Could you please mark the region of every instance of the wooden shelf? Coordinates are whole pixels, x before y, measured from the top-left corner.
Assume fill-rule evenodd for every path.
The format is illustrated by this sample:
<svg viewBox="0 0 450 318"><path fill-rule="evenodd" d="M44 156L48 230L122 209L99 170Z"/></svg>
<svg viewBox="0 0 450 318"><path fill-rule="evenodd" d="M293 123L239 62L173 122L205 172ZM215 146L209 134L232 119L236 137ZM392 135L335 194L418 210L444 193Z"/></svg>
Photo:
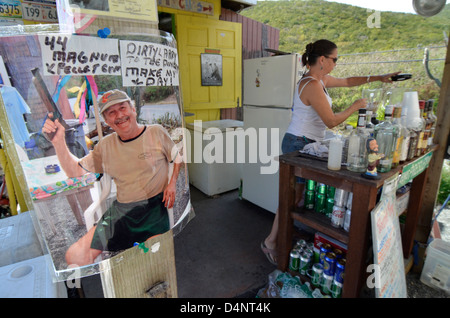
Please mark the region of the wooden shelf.
<svg viewBox="0 0 450 318"><path fill-rule="evenodd" d="M333 227L331 223L331 219L325 215L321 213L316 212L312 210L302 209L300 208L295 211L291 213L291 217L296 220L310 227L331 237L347 245L349 241L349 233L342 228L337 228Z"/></svg>

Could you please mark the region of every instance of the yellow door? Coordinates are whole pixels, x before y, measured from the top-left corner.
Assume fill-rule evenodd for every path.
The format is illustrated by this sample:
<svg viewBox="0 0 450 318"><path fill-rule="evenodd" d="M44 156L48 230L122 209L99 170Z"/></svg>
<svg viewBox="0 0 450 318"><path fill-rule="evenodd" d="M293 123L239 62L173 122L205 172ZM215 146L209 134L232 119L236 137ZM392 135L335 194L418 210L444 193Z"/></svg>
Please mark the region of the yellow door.
<svg viewBox="0 0 450 318"><path fill-rule="evenodd" d="M242 36L242 25L238 23L189 16L177 14L176 21L181 87L185 112L195 114L186 118L186 122L192 122L197 119L207 121L220 119L220 109L235 107L241 104ZM211 83L202 83L202 66L205 72L205 65L201 65L202 54L212 54L212 56L203 56L204 61L209 58L218 58L213 54L218 54L222 62L221 68L222 78L210 87Z"/></svg>

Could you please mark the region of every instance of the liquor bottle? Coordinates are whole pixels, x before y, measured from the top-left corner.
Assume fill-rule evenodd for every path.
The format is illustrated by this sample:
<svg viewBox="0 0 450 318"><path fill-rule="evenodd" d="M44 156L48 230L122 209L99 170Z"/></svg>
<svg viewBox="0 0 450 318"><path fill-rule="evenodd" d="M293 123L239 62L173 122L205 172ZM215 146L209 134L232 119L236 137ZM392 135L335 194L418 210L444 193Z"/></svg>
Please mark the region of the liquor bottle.
<svg viewBox="0 0 450 318"><path fill-rule="evenodd" d="M428 143L427 147L428 149L433 145L433 141L435 129L437 118L433 111L434 99L429 99L428 102L428 107L429 107L428 111L428 115L430 119L431 123L430 134L428 138Z"/></svg>
<svg viewBox="0 0 450 318"><path fill-rule="evenodd" d="M430 118L428 114L429 110L429 103L430 102L426 101L425 102L423 113L423 118L425 123L424 132L421 150L421 155L425 154L427 152L428 148L428 139L430 138L431 128L432 123Z"/></svg>
<svg viewBox="0 0 450 318"><path fill-rule="evenodd" d="M408 152L410 144L411 136L411 130L406 127L404 120L404 117L400 119L401 130L402 130L401 134L403 135L403 139L400 154L400 163L401 163L405 162L408 158Z"/></svg>
<svg viewBox="0 0 450 318"><path fill-rule="evenodd" d="M392 166L392 161L398 133L398 126L392 124L393 105L385 105L385 117L383 122L375 126L375 138L377 142L378 146L378 153L384 154L384 158L380 159L379 163L377 167L377 171L382 172L387 172L391 170Z"/></svg>
<svg viewBox="0 0 450 318"><path fill-rule="evenodd" d="M366 129L366 109L359 109L357 128L353 130L349 138L349 144L348 149L347 160L348 164L347 169L354 172L362 172L366 171L368 162L368 155L366 147L366 141L369 135Z"/></svg>
<svg viewBox="0 0 450 318"><path fill-rule="evenodd" d="M374 135L374 129L375 125L372 121L373 113L372 111L366 111L366 132L370 135L368 136L373 137Z"/></svg>
<svg viewBox="0 0 450 318"><path fill-rule="evenodd" d="M394 168L398 166L400 162L400 156L401 156L405 133L403 129L404 128L401 123L401 117L402 107L398 106L394 107L392 124L397 126L398 135L397 136L397 140L394 146L394 151L392 163L392 168Z"/></svg>
<svg viewBox="0 0 450 318"><path fill-rule="evenodd" d="M424 109L425 105L425 101L420 99L419 104L420 113L419 117L420 121L419 120L420 124L418 127L418 137L417 146L415 154L416 157L422 155L423 143L425 127L425 121L423 118Z"/></svg>

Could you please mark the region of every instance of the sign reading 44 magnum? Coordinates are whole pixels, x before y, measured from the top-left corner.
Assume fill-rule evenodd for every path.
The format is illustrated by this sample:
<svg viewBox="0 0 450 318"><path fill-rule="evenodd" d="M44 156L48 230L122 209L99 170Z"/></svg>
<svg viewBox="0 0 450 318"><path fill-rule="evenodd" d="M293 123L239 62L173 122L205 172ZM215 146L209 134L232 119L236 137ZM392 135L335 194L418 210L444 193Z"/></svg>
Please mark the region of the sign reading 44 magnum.
<svg viewBox="0 0 450 318"><path fill-rule="evenodd" d="M154 43L135 41L121 40L120 45L122 72L123 86L179 86L179 69L177 52L176 48Z"/></svg>

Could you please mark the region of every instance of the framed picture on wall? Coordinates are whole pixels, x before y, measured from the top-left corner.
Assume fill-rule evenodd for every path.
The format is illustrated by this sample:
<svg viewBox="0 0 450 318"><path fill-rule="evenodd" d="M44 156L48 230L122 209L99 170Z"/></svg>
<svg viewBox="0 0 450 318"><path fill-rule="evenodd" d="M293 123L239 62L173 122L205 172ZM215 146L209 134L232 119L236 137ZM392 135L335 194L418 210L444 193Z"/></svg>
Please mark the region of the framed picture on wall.
<svg viewBox="0 0 450 318"><path fill-rule="evenodd" d="M218 54L213 54L205 53L201 55L201 82L202 86L222 86L222 55Z"/></svg>

